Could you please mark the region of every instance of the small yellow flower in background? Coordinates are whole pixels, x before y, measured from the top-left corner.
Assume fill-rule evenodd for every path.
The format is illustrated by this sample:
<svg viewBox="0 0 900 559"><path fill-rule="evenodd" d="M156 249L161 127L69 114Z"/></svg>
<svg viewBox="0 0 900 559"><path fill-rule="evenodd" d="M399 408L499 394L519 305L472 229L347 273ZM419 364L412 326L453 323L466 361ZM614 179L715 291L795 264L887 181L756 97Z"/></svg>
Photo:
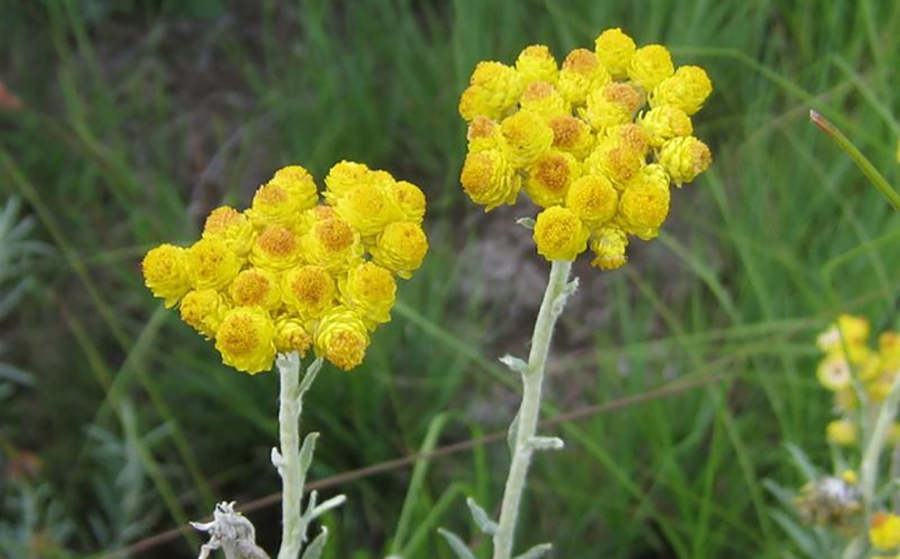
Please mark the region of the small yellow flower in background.
<svg viewBox="0 0 900 559"><path fill-rule="evenodd" d="M497 62L480 62L473 72L469 86L460 96L460 114L468 123L468 151L460 176L461 186L472 201L489 211L504 204L515 205L521 190L540 208L564 208L584 226L564 229L574 235L552 249L545 215L543 232L534 236L540 254L552 261L557 254L570 261L589 248L594 252L593 265L607 271L626 264L630 235L645 240L655 239L669 214L671 185L690 183L711 165L710 149L695 136L691 117L701 109L712 92L712 83L704 70L696 66L675 67L668 49L660 45L639 46L619 28L605 30L594 40L594 51L582 48L570 51L559 66L546 45L531 45L522 51L513 67Z"/></svg>
<svg viewBox="0 0 900 559"><path fill-rule="evenodd" d="M872 546L881 551L889 551L900 547L900 516L892 513L879 512L872 515L869 526L869 538Z"/></svg>
<svg viewBox="0 0 900 559"><path fill-rule="evenodd" d="M816 343L821 350L825 352L830 352L834 350L839 350L845 345L850 346L867 343L871 329L868 320L863 317L844 314L839 316L837 322L824 332L818 336Z"/></svg>
<svg viewBox="0 0 900 559"><path fill-rule="evenodd" d="M164 244L149 251L141 263L146 286L150 289L154 296L164 299L166 308L174 306L181 297L191 289L191 284L188 274L185 249L168 244Z"/></svg>
<svg viewBox="0 0 900 559"><path fill-rule="evenodd" d="M536 243L538 252L549 260L573 260L586 249L587 243L590 233L587 227L571 209L554 205L538 214L534 229L534 239Z"/></svg>
<svg viewBox="0 0 900 559"><path fill-rule="evenodd" d="M362 363L370 341L369 332L388 320L396 298L396 276L407 279L420 267L429 246L422 225L427 203L421 189L406 181L397 181L387 172L369 169L365 164L343 161L333 166L325 180L324 205L312 176L302 166L285 166L256 191L251 208L243 212L229 207L216 208L206 219L201 239L186 249L165 243L150 250L141 262L145 283L155 297L163 299L168 308L178 305L182 319L206 338L214 340L225 364L251 374L271 370L277 352L305 354L310 348L341 369L349 370ZM483 69L479 80L487 103L493 103L504 74L491 66Z"/></svg>
<svg viewBox="0 0 900 559"><path fill-rule="evenodd" d="M853 422L846 420L834 420L827 425L826 432L826 437L829 442L838 446L847 447L856 445L858 441L858 431L857 427Z"/></svg>
<svg viewBox="0 0 900 559"><path fill-rule="evenodd" d="M853 470L846 470L841 474L841 478L847 483L853 485L857 485L859 482L858 474Z"/></svg>

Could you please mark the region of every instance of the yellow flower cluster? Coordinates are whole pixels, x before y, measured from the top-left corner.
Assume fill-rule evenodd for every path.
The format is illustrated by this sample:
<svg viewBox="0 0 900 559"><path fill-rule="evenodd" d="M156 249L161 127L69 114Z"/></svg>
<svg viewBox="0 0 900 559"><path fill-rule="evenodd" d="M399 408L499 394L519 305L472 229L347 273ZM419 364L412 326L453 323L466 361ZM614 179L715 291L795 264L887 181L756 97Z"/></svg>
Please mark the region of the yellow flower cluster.
<svg viewBox="0 0 900 559"><path fill-rule="evenodd" d="M608 29L595 40L595 50L577 49L569 53L560 67L546 46L535 45L524 48L513 67L489 60L478 63L459 101L459 113L468 123L468 153L461 172L461 185L470 198L488 211L504 204L514 205L522 188L533 202L544 209L537 216L533 233L538 252L549 260L573 260L590 246L594 254L593 265L605 270L625 264L629 235L646 240L655 239L669 212L670 186L691 182L711 164L711 150L693 135L691 116L700 110L713 88L705 70L695 66L674 67L669 51L659 44L637 48L633 40L619 29Z"/></svg>
<svg viewBox="0 0 900 559"><path fill-rule="evenodd" d="M170 308L178 304L182 319L215 344L225 363L250 374L271 369L276 353L305 352L310 348L336 366L347 371L361 363L376 325L389 321L396 294L396 276L406 279L421 265L429 246L422 225L427 203L421 189L408 182L395 180L389 173L346 161L334 165L325 180L324 203L320 203L318 187L303 166L285 166L255 192L251 207L242 213L228 206L213 210L206 220L201 239L188 248L164 244L149 251L141 263L147 287Z"/></svg>
<svg viewBox="0 0 900 559"><path fill-rule="evenodd" d="M858 405L858 388L861 388L869 404L877 406L887 397L895 380L900 373L900 335L893 331L884 332L879 337L877 350L869 346L871 331L870 324L865 318L851 315L841 315L835 323L818 337L817 344L824 355L817 368L817 377L820 384L834 394L835 408L840 417L829 423L826 429L826 437L830 443L840 446L855 446L859 440L859 427L856 415ZM889 434L889 441L893 444L900 444L900 424L895 424Z"/></svg>
<svg viewBox="0 0 900 559"><path fill-rule="evenodd" d="M872 515L869 526L869 538L871 543L874 548L880 551L896 551L900 546L900 516L892 513L879 512Z"/></svg>

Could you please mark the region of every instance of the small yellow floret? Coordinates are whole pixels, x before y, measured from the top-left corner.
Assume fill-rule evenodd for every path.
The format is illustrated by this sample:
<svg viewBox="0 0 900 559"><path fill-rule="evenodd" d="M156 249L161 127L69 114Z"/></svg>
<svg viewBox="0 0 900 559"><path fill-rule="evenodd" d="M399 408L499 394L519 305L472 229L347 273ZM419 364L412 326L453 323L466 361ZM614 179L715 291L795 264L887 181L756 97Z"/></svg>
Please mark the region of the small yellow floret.
<svg viewBox="0 0 900 559"><path fill-rule="evenodd" d="M196 289L204 289L208 288L221 289L228 285L240 271L241 263L236 254L230 250L225 242L219 239L201 239L187 250L187 270L192 286Z"/></svg>
<svg viewBox="0 0 900 559"><path fill-rule="evenodd" d="M283 300L287 307L297 313L305 320L310 321L318 318L334 306L334 302L337 292L333 278L324 268L312 265L306 265L288 270L282 279L281 289Z"/></svg>
<svg viewBox="0 0 900 559"><path fill-rule="evenodd" d="M591 91L601 88L609 83L612 78L606 68L601 64L594 52L584 49L576 49L571 51L564 61L559 76L557 87L563 97L571 103L578 105L584 103L587 96Z"/></svg>
<svg viewBox="0 0 900 559"><path fill-rule="evenodd" d="M638 121L647 133L650 145L655 148L659 148L667 141L677 137L691 136L693 129L691 119L684 111L676 107L668 106L660 106L652 109L642 114Z"/></svg>
<svg viewBox="0 0 900 559"><path fill-rule="evenodd" d="M635 42L619 28L612 28L604 31L595 39L595 54L614 79L626 78L633 55L636 50Z"/></svg>
<svg viewBox="0 0 900 559"><path fill-rule="evenodd" d="M297 197L292 195L288 190L276 184L268 183L259 187L254 196L251 208L247 210L246 214L257 228L273 225L290 226L297 216L303 209L300 204L301 200Z"/></svg>
<svg viewBox="0 0 900 559"><path fill-rule="evenodd" d="M545 119L551 119L560 116L570 115L571 111L571 107L568 101L566 101L553 85L548 82L542 81L535 81L528 85L524 90L520 100L520 105L521 109L531 111L541 116Z"/></svg>
<svg viewBox="0 0 900 559"><path fill-rule="evenodd" d="M214 289L204 289L189 291L182 299L179 306L180 314L183 321L192 327L208 339L214 338L218 329L231 306L224 295Z"/></svg>
<svg viewBox="0 0 900 559"><path fill-rule="evenodd" d="M557 150L549 150L537 158L528 170L528 174L525 184L525 189L534 203L542 207L546 207L563 204L570 185L581 173L580 166L575 157L568 153Z"/></svg>
<svg viewBox="0 0 900 559"><path fill-rule="evenodd" d="M883 551L893 550L900 546L900 516L892 513L878 512L871 516L869 528L869 538L872 545L877 549Z"/></svg>
<svg viewBox="0 0 900 559"><path fill-rule="evenodd" d="M271 369L276 354L275 337L275 327L267 312L257 307L237 307L227 313L216 334L216 347L222 355L223 362L241 371L253 374Z"/></svg>
<svg viewBox="0 0 900 559"><path fill-rule="evenodd" d="M414 271L420 267L428 249L428 242L424 231L418 224L406 222L396 222L388 225L377 238L376 244L371 250L374 262L394 272L403 279L409 279Z"/></svg>
<svg viewBox="0 0 900 559"><path fill-rule="evenodd" d="M646 132L640 125L631 122L613 126L605 130L605 138L613 141L618 145L635 154L639 157L643 159L647 153L650 147L649 138Z"/></svg>
<svg viewBox="0 0 900 559"><path fill-rule="evenodd" d="M637 49L632 58L628 71L628 75L631 80L647 92L651 91L664 80L674 74L674 66L669 51L663 46L654 44L645 46Z"/></svg>
<svg viewBox="0 0 900 559"><path fill-rule="evenodd" d="M230 207L224 206L215 209L207 216L201 238L217 238L224 241L228 247L240 256L246 256L249 252L255 239L255 230L250 220L242 213Z"/></svg>
<svg viewBox="0 0 900 559"><path fill-rule="evenodd" d="M841 475L841 479L847 483L851 485L856 485L860 482L857 473L853 470L845 470Z"/></svg>
<svg viewBox="0 0 900 559"><path fill-rule="evenodd" d="M348 190L337 202L335 206L337 213L362 236L369 236L377 234L390 222L400 219L402 215L400 208L391 195L394 182L392 178L388 183L375 183L363 182Z"/></svg>
<svg viewBox="0 0 900 559"><path fill-rule="evenodd" d="M526 167L536 160L540 155L552 146L554 134L551 128L541 116L533 112L525 110L521 110L515 114L503 120L501 124L501 133L505 141L505 154L510 164L517 169Z"/></svg>
<svg viewBox="0 0 900 559"><path fill-rule="evenodd" d="M257 238L250 253L250 262L257 267L276 272L284 270L298 264L301 260L301 251L300 240L295 232L283 226L273 225L264 228Z"/></svg>
<svg viewBox="0 0 900 559"><path fill-rule="evenodd" d="M855 445L858 441L857 427L853 422L846 420L834 420L828 423L826 430L826 437L829 442L838 446L847 447Z"/></svg>
<svg viewBox="0 0 900 559"><path fill-rule="evenodd" d="M489 150L481 152L468 153L462 169L460 180L463 188L467 195L477 204L485 206L485 211L489 211L503 204L515 204L522 184L521 178L509 164L504 153L498 150Z"/></svg>
<svg viewBox="0 0 900 559"><path fill-rule="evenodd" d="M473 152L485 151L493 149L501 149L503 140L498 122L487 117L483 116L476 116L469 124L467 131L468 151Z"/></svg>
<svg viewBox="0 0 900 559"><path fill-rule="evenodd" d="M340 217L332 217L334 218L317 221L307 235L302 238L303 253L309 263L322 266L332 273L341 272L356 264L361 260L364 248L361 242L359 233L353 229L349 223Z"/></svg>
<svg viewBox="0 0 900 559"><path fill-rule="evenodd" d="M699 111L712 91L712 84L707 74L703 69L696 66L681 66L672 76L667 78L654 88L649 97L650 107L671 106L681 109L688 115L692 115Z"/></svg>
<svg viewBox="0 0 900 559"><path fill-rule="evenodd" d="M831 352L837 350L842 350L845 345L849 346L862 345L866 344L870 336L871 328L868 320L864 317L845 314L841 314L838 318L836 322L830 326L828 330L819 335L816 341L819 348L824 352Z"/></svg>
<svg viewBox="0 0 900 559"><path fill-rule="evenodd" d="M230 291L232 299L236 306L258 306L270 310L274 310L281 305L281 293L279 285L279 278L272 272L268 270L254 267L241 271L231 284Z"/></svg>
<svg viewBox="0 0 900 559"><path fill-rule="evenodd" d="M669 179L663 168L656 164L644 166L640 173L628 184L619 202L619 223L626 232L637 236L644 240L649 240L656 237L668 214L670 200Z"/></svg>
<svg viewBox="0 0 900 559"><path fill-rule="evenodd" d="M338 199L365 179L370 172L370 170L367 165L344 160L332 166L325 179L326 189L323 195L329 204L335 204Z"/></svg>
<svg viewBox="0 0 900 559"><path fill-rule="evenodd" d="M643 102L640 93L629 84L613 82L600 89L591 90L586 99L587 105L584 111L584 117L595 130L601 131L611 126L625 124L631 122L635 113Z"/></svg>
<svg viewBox="0 0 900 559"><path fill-rule="evenodd" d="M619 197L616 190L604 175L585 175L576 180L570 187L566 197L565 205L587 225L594 230L612 219L616 212Z"/></svg>
<svg viewBox="0 0 900 559"><path fill-rule="evenodd" d="M361 318L355 313L345 307L336 307L324 316L318 326L315 337L315 347L317 355L322 356L338 368L348 371L356 367L363 361L369 342L368 332Z"/></svg>
<svg viewBox="0 0 900 559"><path fill-rule="evenodd" d="M187 265L187 258L185 249L169 244L163 244L148 251L143 260L141 266L146 285L155 297L163 299L167 309L173 307L183 295L191 289Z"/></svg>
<svg viewBox="0 0 900 559"><path fill-rule="evenodd" d="M822 360L817 369L817 378L821 385L827 389L835 392L844 390L850 388L853 379L852 372L850 365L842 355L829 355Z"/></svg>
<svg viewBox="0 0 900 559"><path fill-rule="evenodd" d="M390 312L395 303L397 286L396 281L390 271L372 262L367 262L349 270L346 276L339 279L339 288L343 303L349 308L357 312L370 329L374 330L375 324L390 322Z"/></svg>
<svg viewBox="0 0 900 559"><path fill-rule="evenodd" d="M690 183L700 174L706 170L710 164L712 159L711 153L707 145L693 136L674 138L664 143L659 153L659 162L666 170L676 185L680 187L684 183Z"/></svg>
<svg viewBox="0 0 900 559"><path fill-rule="evenodd" d="M628 244L627 234L617 226L606 226L595 232L590 244L591 249L596 256L590 264L603 270L610 270L618 268L624 265L627 261L626 251Z"/></svg>
<svg viewBox="0 0 900 559"><path fill-rule="evenodd" d="M548 122L553 132L553 140L552 147L571 153L579 160L583 160L594 148L594 138L589 125L579 118L570 115L553 118Z"/></svg>
<svg viewBox="0 0 900 559"><path fill-rule="evenodd" d="M537 252L550 261L558 260L572 261L587 248L587 242L590 235L590 231L574 212L564 207L552 206L539 213L535 223L533 237L537 246Z"/></svg>
<svg viewBox="0 0 900 559"><path fill-rule="evenodd" d="M597 145L592 153L586 159L584 163L585 172L591 174L603 174L609 178L617 188L622 189L640 172L645 163L645 158L643 153L636 151L626 144L614 140L610 138L604 138Z"/></svg>
<svg viewBox="0 0 900 559"><path fill-rule="evenodd" d="M400 219L404 221L408 221L421 224L423 222L427 207L427 201L425 195L419 187L407 181L395 181L391 187L391 194L400 211Z"/></svg>
<svg viewBox="0 0 900 559"><path fill-rule="evenodd" d="M552 84L556 83L558 76L558 67L555 59L547 46L543 45L531 45L522 50L516 61L516 69L521 77L524 85L537 81L544 81Z"/></svg>
<svg viewBox="0 0 900 559"><path fill-rule="evenodd" d="M311 208L319 202L318 189L311 175L304 167L297 165L291 165L279 169L270 180L268 184L274 185L278 186L287 191L290 196L296 200L297 205L301 211Z"/></svg>
<svg viewBox="0 0 900 559"><path fill-rule="evenodd" d="M301 357L304 356L312 344L312 336L305 328L301 319L294 317L282 316L275 319L275 332L276 330L275 342L276 348L279 353L284 353L297 352Z"/></svg>
<svg viewBox="0 0 900 559"><path fill-rule="evenodd" d="M524 86L523 79L515 69L495 61L483 61L478 63L471 77L469 86L463 93L460 100L459 111L462 117L468 121L480 115L496 119L500 117L518 101Z"/></svg>

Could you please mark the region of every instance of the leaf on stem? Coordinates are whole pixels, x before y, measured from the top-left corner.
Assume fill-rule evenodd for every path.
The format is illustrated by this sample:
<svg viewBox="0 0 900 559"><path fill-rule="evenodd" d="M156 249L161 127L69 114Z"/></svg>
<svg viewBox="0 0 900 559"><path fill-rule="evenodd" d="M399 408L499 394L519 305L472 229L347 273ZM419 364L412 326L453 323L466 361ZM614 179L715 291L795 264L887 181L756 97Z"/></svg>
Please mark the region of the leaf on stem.
<svg viewBox="0 0 900 559"><path fill-rule="evenodd" d="M515 454L516 450L516 444L518 432L519 418L519 413L518 410L508 430L507 437L507 443L511 454Z"/></svg>
<svg viewBox="0 0 900 559"><path fill-rule="evenodd" d="M515 557L514 559L538 559L542 557L552 550L552 544L546 543L536 545L525 552Z"/></svg>
<svg viewBox="0 0 900 559"><path fill-rule="evenodd" d="M535 219L528 217L524 217L516 220L517 224L529 230L533 230L535 225Z"/></svg>
<svg viewBox="0 0 900 559"><path fill-rule="evenodd" d="M313 520L326 513L327 512L340 506L346 502L346 495L339 495L328 500L313 508L312 509L309 514L309 520Z"/></svg>
<svg viewBox="0 0 900 559"><path fill-rule="evenodd" d="M468 548L466 545L458 536L447 530L442 528L438 528L438 533L444 537L456 555L461 559L476 559L473 553Z"/></svg>
<svg viewBox="0 0 900 559"><path fill-rule="evenodd" d="M528 444L532 449L541 451L548 450L560 450L564 448L564 441L557 437L549 437L535 436L528 439Z"/></svg>
<svg viewBox="0 0 900 559"><path fill-rule="evenodd" d="M300 451L299 458L300 468L301 472L307 472L312 462L316 441L319 436L319 432L310 432L305 438Z"/></svg>
<svg viewBox="0 0 900 559"><path fill-rule="evenodd" d="M530 371L527 363L523 360L509 354L506 354L498 360L512 371L517 372L523 375L527 375Z"/></svg>
<svg viewBox="0 0 900 559"><path fill-rule="evenodd" d="M304 552L301 559L320 559L322 552L327 541L328 533L327 528L323 527L321 531L313 540Z"/></svg>
<svg viewBox="0 0 900 559"><path fill-rule="evenodd" d="M470 497L466 501L472 515L473 519L480 530L484 533L490 535L495 535L499 527L497 523L491 519L485 510L481 507Z"/></svg>

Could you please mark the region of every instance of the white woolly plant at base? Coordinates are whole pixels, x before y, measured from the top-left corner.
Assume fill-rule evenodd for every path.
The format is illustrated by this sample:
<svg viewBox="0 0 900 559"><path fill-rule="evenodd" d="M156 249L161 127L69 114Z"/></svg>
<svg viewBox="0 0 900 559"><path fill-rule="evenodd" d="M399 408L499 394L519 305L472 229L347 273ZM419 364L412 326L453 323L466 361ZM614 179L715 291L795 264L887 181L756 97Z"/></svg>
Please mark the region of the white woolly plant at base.
<svg viewBox="0 0 900 559"><path fill-rule="evenodd" d="M343 494L318 504L316 491L311 491L305 511L301 507L306 476L312 461L318 432L309 433L300 445L299 424L302 411L303 397L314 381L323 364L322 358L317 358L308 366L301 380L299 373L301 361L297 353L279 354L276 364L280 377L279 417L280 447L272 448L271 459L282 479L282 540L277 559L319 559L327 540L328 532L325 528L301 551L308 538L307 534L310 523L325 513L343 504L346 499ZM217 505L212 522L202 523L192 522L193 528L210 533L210 541L202 546L198 559L207 559L214 550L223 550L226 559L269 559L269 555L256 544L254 524L234 510L234 503L221 502Z"/></svg>

